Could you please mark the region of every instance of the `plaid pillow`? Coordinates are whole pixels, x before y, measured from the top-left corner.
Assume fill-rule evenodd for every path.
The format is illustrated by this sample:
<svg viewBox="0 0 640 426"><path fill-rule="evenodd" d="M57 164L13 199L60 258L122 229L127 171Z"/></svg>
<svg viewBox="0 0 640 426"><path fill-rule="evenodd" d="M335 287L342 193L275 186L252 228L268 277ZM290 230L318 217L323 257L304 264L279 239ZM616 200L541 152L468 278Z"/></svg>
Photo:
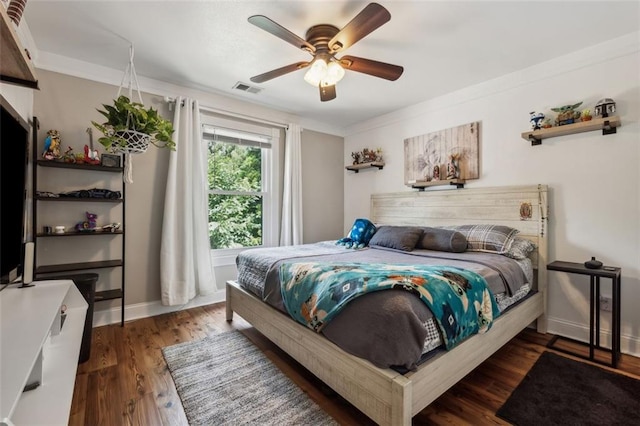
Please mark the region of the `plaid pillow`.
<svg viewBox="0 0 640 426"><path fill-rule="evenodd" d="M530 254L534 252L537 247L533 242L525 238L515 237L511 245L508 250L504 254L508 257L515 259L520 260L526 259Z"/></svg>
<svg viewBox="0 0 640 426"><path fill-rule="evenodd" d="M487 252L491 253L504 254L508 251L512 244L515 237L520 231L510 227L501 225L460 225L452 228L461 233L466 237L468 245L467 250L472 251Z"/></svg>

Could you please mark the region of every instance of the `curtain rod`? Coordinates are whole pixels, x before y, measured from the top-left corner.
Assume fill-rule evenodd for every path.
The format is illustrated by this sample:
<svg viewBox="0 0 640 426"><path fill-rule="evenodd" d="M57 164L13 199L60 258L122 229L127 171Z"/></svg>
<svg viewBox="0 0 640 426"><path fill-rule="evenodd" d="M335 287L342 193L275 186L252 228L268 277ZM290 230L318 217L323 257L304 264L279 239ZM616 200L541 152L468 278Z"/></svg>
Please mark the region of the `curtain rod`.
<svg viewBox="0 0 640 426"><path fill-rule="evenodd" d="M257 123L265 124L286 129L289 128L287 124L266 120L254 117L232 112L225 110L215 108L206 106L200 105L200 110L202 111L209 112L242 119L250 121ZM175 103L177 99L169 97L165 97L164 100L168 103Z"/></svg>

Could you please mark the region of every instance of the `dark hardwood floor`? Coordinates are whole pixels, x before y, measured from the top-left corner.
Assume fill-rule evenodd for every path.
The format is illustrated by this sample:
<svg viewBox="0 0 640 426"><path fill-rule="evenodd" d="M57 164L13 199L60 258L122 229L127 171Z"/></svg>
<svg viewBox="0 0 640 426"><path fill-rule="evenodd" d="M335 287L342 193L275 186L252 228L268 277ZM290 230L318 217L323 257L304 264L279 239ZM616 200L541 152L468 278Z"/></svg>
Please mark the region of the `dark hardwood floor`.
<svg viewBox="0 0 640 426"><path fill-rule="evenodd" d="M122 327L118 324L93 329L91 359L78 367L69 425L146 425L186 425L187 421L160 348L182 342L200 339L212 334L235 329L240 330L256 344L285 373L342 425L370 425L374 423L327 387L237 315L231 324L225 322L225 304L216 304L128 322ZM543 351L548 350L545 346L552 335L542 335L527 329L413 419L413 425L490 425L508 424L494 414L516 387ZM618 371L640 378L640 359L623 355Z"/></svg>

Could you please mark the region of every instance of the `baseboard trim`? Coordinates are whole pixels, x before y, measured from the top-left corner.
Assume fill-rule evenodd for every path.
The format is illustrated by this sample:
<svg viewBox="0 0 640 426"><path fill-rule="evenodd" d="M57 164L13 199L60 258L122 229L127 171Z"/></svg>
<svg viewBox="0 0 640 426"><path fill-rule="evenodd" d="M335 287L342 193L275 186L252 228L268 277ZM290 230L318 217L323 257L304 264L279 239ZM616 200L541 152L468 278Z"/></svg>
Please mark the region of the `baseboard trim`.
<svg viewBox="0 0 640 426"><path fill-rule="evenodd" d="M184 305L168 306L162 305L161 301L148 302L128 305L125 306L125 321L127 321L154 316L163 314L192 308L225 301L225 291L221 290L206 296L199 296L193 299ZM107 310L94 311L93 323L93 327L97 327L106 325L119 323L121 319L121 307L115 307Z"/></svg>
<svg viewBox="0 0 640 426"><path fill-rule="evenodd" d="M572 322L561 319L548 317L548 327L547 332L553 334L585 342L589 342L589 327L585 325ZM621 352L627 354L640 358L640 339L629 335L621 334ZM603 346L611 348L611 331L607 330L601 330L601 342Z"/></svg>

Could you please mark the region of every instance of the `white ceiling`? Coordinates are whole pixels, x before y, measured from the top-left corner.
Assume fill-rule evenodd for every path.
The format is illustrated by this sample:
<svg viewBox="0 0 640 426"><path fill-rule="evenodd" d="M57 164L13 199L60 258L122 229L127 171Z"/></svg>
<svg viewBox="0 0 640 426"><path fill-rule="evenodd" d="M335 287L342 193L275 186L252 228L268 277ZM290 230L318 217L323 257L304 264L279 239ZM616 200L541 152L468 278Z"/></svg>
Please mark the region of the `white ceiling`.
<svg viewBox="0 0 640 426"><path fill-rule="evenodd" d="M29 0L24 15L38 50L68 57L124 71L128 61L129 41L135 45L135 67L138 75L184 86L228 95L288 112L341 128L459 89L531 66L579 49L640 30L639 1L547 1L380 1L391 13L390 21L348 49L343 53L404 66L404 74L393 82L350 71L337 86L337 99L320 103L318 90L303 81L304 71L297 71L258 85L250 83L250 77L292 63L310 59L308 54L249 23L247 17L258 13L266 16L303 38L308 27L325 22L342 28L369 3L365 1L66 1ZM231 88L239 81L265 89L258 94L245 93Z"/></svg>

